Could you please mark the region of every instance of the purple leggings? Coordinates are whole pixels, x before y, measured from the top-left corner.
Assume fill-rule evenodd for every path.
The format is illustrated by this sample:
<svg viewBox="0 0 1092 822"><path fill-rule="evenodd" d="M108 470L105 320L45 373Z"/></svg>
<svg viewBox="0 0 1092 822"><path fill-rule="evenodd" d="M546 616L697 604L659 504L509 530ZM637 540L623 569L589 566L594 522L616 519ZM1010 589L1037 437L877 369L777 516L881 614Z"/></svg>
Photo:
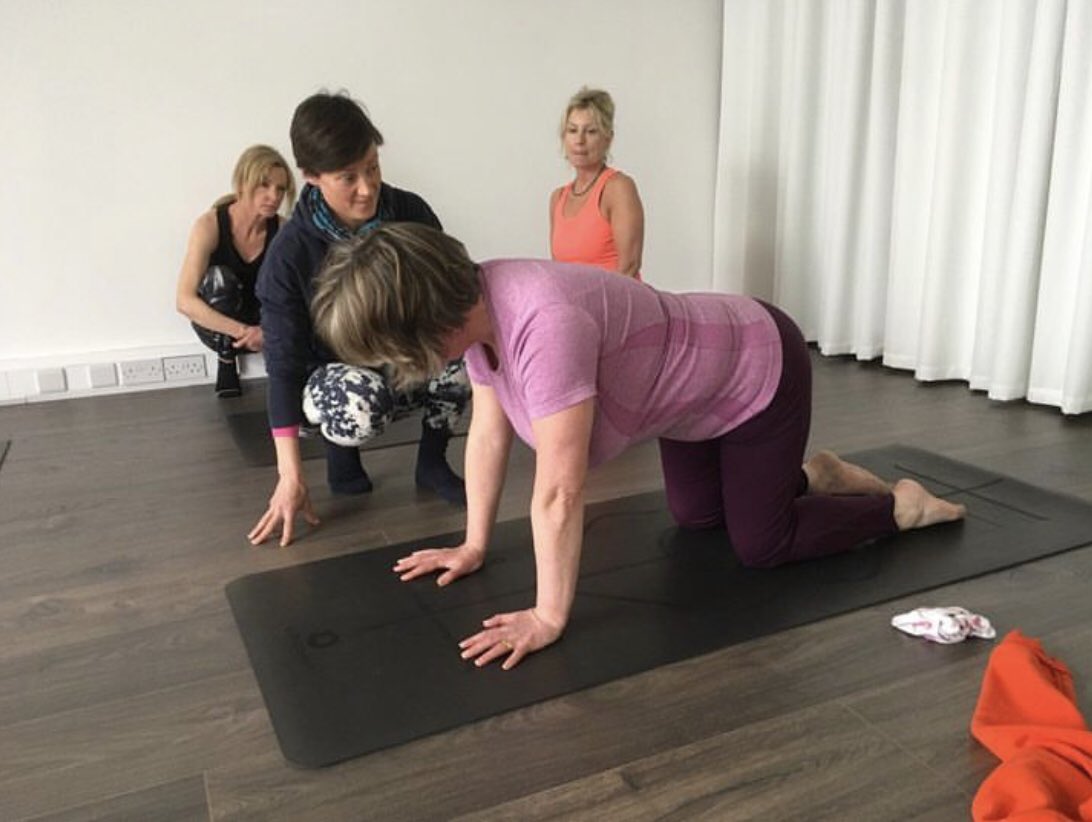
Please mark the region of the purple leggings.
<svg viewBox="0 0 1092 822"><path fill-rule="evenodd" d="M793 320L774 306L764 304L778 327L782 341L783 365L778 388L768 407L744 424L713 440L691 442L663 439L659 442L669 510L682 528L700 529L726 526L733 549L744 566L766 567L849 550L864 541L896 531L892 495L832 496L806 496L807 480L801 467L810 428L811 400L811 366L806 343Z"/></svg>

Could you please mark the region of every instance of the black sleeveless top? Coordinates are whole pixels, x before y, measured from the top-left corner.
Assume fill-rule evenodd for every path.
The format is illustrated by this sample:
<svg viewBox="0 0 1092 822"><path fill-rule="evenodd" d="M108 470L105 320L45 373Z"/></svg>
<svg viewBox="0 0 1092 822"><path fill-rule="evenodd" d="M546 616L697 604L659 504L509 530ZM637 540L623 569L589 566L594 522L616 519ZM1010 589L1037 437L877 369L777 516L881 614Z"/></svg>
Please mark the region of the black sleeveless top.
<svg viewBox="0 0 1092 822"><path fill-rule="evenodd" d="M209 266L217 265L226 266L235 274L243 288L244 313L254 312L256 317L258 306L255 290L258 272L270 245L280 226L279 218L275 215L266 221L266 233L264 246L256 258L249 262L244 261L233 243L231 221L228 209L230 202L216 207L216 214L218 229L218 243L209 258Z"/></svg>

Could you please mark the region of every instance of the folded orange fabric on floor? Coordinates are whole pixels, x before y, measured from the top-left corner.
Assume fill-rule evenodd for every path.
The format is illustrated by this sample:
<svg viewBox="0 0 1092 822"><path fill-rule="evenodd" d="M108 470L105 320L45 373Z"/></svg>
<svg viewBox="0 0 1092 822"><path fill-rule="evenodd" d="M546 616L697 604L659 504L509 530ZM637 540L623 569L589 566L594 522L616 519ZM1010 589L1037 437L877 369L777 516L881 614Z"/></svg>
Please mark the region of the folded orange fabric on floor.
<svg viewBox="0 0 1092 822"><path fill-rule="evenodd" d="M1046 655L1038 641L1012 630L991 653L971 725L972 735L1003 761L983 782L973 801L972 812L974 820L1019 820L1023 822L1058 822L1062 820L1092 820L1092 735L1075 703L1075 693L1071 673L1061 661Z"/></svg>

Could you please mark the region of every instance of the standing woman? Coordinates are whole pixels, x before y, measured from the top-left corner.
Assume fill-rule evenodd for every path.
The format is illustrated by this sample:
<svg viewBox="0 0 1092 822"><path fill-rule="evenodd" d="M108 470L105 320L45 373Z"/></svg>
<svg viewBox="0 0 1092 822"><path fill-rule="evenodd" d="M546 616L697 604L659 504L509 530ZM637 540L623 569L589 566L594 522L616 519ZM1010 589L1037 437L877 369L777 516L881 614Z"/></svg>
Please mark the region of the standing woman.
<svg viewBox="0 0 1092 822"><path fill-rule="evenodd" d="M570 99L562 120L560 133L564 154L576 173L573 182L556 189L550 199L551 255L556 261L589 264L639 279L643 247L644 217L642 205L635 183L628 175L606 165L613 136L614 102L606 91L584 87Z"/></svg>
<svg viewBox="0 0 1092 822"><path fill-rule="evenodd" d="M238 159L233 174L233 193L222 197L197 219L191 231L186 254L178 282L176 302L177 310L190 319L200 340L217 354L218 365L215 389L219 397L234 397L242 393L235 356L241 351L260 352L263 344L259 304L255 294L257 274L266 252L282 221L277 213L286 200L291 204L295 196L295 184L284 159L276 150L264 145L255 145L246 149Z"/></svg>

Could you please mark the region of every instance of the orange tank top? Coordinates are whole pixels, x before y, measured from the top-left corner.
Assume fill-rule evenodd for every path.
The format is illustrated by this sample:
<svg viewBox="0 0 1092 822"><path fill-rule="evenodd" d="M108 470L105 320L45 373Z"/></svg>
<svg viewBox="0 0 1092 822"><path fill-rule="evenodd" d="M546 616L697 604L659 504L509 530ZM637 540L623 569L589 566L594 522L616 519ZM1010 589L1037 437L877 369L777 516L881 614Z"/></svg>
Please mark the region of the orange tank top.
<svg viewBox="0 0 1092 822"><path fill-rule="evenodd" d="M554 208L551 242L551 255L555 261L590 264L613 271L618 271L619 256L610 224L600 212L600 202L605 184L617 173L617 169L605 168L576 215L569 217L564 216L565 206L572 192L572 182L563 188Z"/></svg>

